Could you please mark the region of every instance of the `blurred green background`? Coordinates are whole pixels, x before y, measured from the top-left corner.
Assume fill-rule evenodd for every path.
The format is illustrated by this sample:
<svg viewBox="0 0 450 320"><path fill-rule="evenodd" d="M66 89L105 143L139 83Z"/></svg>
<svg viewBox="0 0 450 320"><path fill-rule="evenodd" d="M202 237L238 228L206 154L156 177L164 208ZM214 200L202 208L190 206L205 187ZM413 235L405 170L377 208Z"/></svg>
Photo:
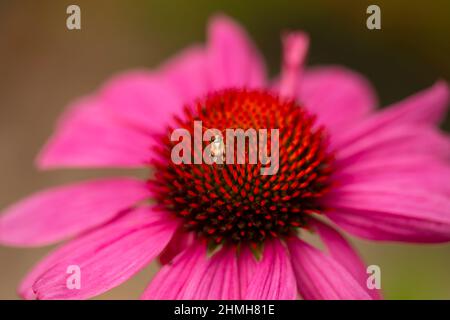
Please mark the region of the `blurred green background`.
<svg viewBox="0 0 450 320"><path fill-rule="evenodd" d="M115 72L138 67L153 68L185 46L205 40L205 27L211 14L222 12L230 15L242 23L261 50L266 59L272 77L279 71L281 48L279 36L282 31L292 29L304 29L310 34L312 41L308 64L341 64L365 74L373 83L379 94L380 106L391 103L430 85L438 78L450 79L450 0L421 1L239 1L235 0L149 1L82 0L70 1L0 0L0 177L0 209L32 192L58 184L116 173L110 170L55 171L40 173L33 168L34 157L49 135L57 117L70 100L93 90ZM425 246L371 243L357 240L356 244L369 264L378 264L382 270L382 286L386 299L450 299L450 245ZM16 299L15 288L21 277L49 248L31 250L0 248L0 299ZM138 298L155 271L155 266L150 266L129 282L99 298ZM77 4L81 7L82 31L70 31L66 29L66 9L69 4ZM378 4L381 8L382 30L369 31L366 27L366 9L369 4ZM448 116L443 126L448 132L450 124Z"/></svg>

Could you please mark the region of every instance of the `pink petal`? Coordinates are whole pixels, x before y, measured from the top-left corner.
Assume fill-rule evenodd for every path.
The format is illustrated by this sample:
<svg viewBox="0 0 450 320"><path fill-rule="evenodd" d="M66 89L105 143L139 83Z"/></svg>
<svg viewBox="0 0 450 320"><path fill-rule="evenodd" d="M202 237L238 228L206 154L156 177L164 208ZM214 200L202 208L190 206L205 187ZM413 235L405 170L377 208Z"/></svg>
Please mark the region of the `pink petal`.
<svg viewBox="0 0 450 320"><path fill-rule="evenodd" d="M71 242L67 245L55 251L38 266L39 271L46 267L46 271L40 274L32 287L37 299L86 299L100 294L109 290L125 281L142 269L163 250L178 226L177 222L166 215L153 212L147 208L141 208L117 221ZM80 289L69 289L66 284L70 275L66 272L69 266L78 266L80 271ZM30 276L22 285L30 283L35 274Z"/></svg>
<svg viewBox="0 0 450 320"><path fill-rule="evenodd" d="M153 215L146 210L135 210L110 223L76 239L76 240L62 245L48 254L48 255L37 264L31 270L22 281L19 287L19 293L22 298L29 299L35 299L36 295L32 289L33 285L39 277L42 274L61 261L72 255L73 251L82 245L86 245L87 246L103 240L105 236L105 231L112 230L117 230L121 226L125 227L131 224L143 223L142 225L154 220L156 221L161 216L157 214Z"/></svg>
<svg viewBox="0 0 450 320"><path fill-rule="evenodd" d="M234 248L223 248L211 257L208 257L206 251L206 245L197 242L174 259L172 263L163 267L152 281L144 293L141 299L156 299L199 300L206 299L221 300L240 299L239 280L236 252Z"/></svg>
<svg viewBox="0 0 450 320"><path fill-rule="evenodd" d="M315 219L314 224L317 231L327 248L329 255L344 267L357 281L361 287L365 289L370 296L374 299L379 299L381 298L379 290L375 289L372 290L367 287L367 281L368 275L366 271L366 266L355 250L341 234L333 228Z"/></svg>
<svg viewBox="0 0 450 320"><path fill-rule="evenodd" d="M204 255L206 255L206 246L199 245L195 243L176 257L171 263L164 266L155 277L142 295L141 299L148 300L161 300L182 299L185 288L193 273L195 268L197 267L197 261L203 259Z"/></svg>
<svg viewBox="0 0 450 320"><path fill-rule="evenodd" d="M283 63L280 83L279 86L280 95L290 98L295 97L304 63L305 61L309 46L309 38L307 34L300 32L287 33L283 38Z"/></svg>
<svg viewBox="0 0 450 320"><path fill-rule="evenodd" d="M446 162L436 158L429 154L421 154L409 155L395 153L390 155L389 157L385 157L375 158L369 157L363 161L357 161L348 166L341 168L341 172L336 172L336 175L341 176L346 176L350 175L355 176L371 176L378 175L385 172L400 172L401 174L418 173L423 169L443 168L447 166Z"/></svg>
<svg viewBox="0 0 450 320"><path fill-rule="evenodd" d="M360 183L382 183L394 185L404 185L405 188L412 186L419 187L445 195L450 195L450 185L448 182L450 175L450 166L444 161L435 158L430 155L417 155L393 154L388 157L374 158L369 157L363 161L355 162L343 168L334 176L336 181L341 185Z"/></svg>
<svg viewBox="0 0 450 320"><path fill-rule="evenodd" d="M263 60L258 51L245 32L239 25L229 18L224 16L216 16L211 22L209 27L208 60L208 65L209 73L213 89L217 90L230 87L244 87L259 88L264 86L266 82L265 69Z"/></svg>
<svg viewBox="0 0 450 320"><path fill-rule="evenodd" d="M178 255L192 245L195 240L194 234L191 232L186 232L181 229L176 231L176 232L169 243L161 254L159 258L160 263L164 265L169 263Z"/></svg>
<svg viewBox="0 0 450 320"><path fill-rule="evenodd" d="M369 160L373 161L376 159L384 159L393 156L399 156L407 154L409 156L432 156L438 158L450 158L450 139L433 128L423 126L399 125L397 126L387 127L380 131L363 137L353 142L338 149L336 156L339 167L350 167L355 163Z"/></svg>
<svg viewBox="0 0 450 320"><path fill-rule="evenodd" d="M129 72L116 76L105 85L99 94L98 98L101 102L103 106L115 114L120 119L147 132L154 134L164 134L167 128L175 115L183 111L183 101L169 83L165 81L164 77L155 75L142 71L135 72Z"/></svg>
<svg viewBox="0 0 450 320"><path fill-rule="evenodd" d="M24 246L34 246L50 244L67 238L106 222L114 217L120 212L130 208L138 202L148 197L148 192L144 183L133 179L125 178L116 178L84 182L66 186L53 188L33 195L5 210L4 214L0 218L0 242L7 245Z"/></svg>
<svg viewBox="0 0 450 320"><path fill-rule="evenodd" d="M205 96L210 91L212 87L208 71L206 50L202 47L195 46L184 50L166 63L161 69L161 74L165 79L173 88L182 99L184 103L190 103Z"/></svg>
<svg viewBox="0 0 450 320"><path fill-rule="evenodd" d="M297 238L291 238L288 242L289 250L291 254L292 263L297 282L298 289L303 298L309 300L318 300L322 299L327 300L335 300L339 299L348 300L353 300L372 299L343 265L333 258L325 254L303 241Z"/></svg>
<svg viewBox="0 0 450 320"><path fill-rule="evenodd" d="M326 215L338 225L350 233L373 240L381 240L415 242L444 242L450 240L450 201L448 197L411 186L407 188L402 185L397 186L389 182L385 183L367 182L342 186L334 190L326 199L325 205L334 209Z"/></svg>
<svg viewBox="0 0 450 320"><path fill-rule="evenodd" d="M241 246L240 253L238 259L239 278L240 286L240 296L245 297L251 281L254 276L257 265L256 259L248 246Z"/></svg>
<svg viewBox="0 0 450 320"><path fill-rule="evenodd" d="M445 115L449 101L449 86L443 81L439 81L433 86L380 111L377 114L363 122L342 132L341 136L337 137L336 145L337 147L351 144L355 141L380 130L386 127L401 125L426 125L430 124L434 125L438 123Z"/></svg>
<svg viewBox="0 0 450 320"><path fill-rule="evenodd" d="M442 121L446 114L450 96L450 91L448 85L445 81L438 81L431 87L386 108L384 112L381 112L377 121L379 125L396 122L404 122L420 124L426 123L437 124Z"/></svg>
<svg viewBox="0 0 450 320"><path fill-rule="evenodd" d="M341 67L335 66L328 66L326 67L318 67L305 70L299 85L298 98L300 103L313 113L318 116L318 123L326 126L331 132L332 136L340 134L372 113L377 104L374 91L370 83L362 76L357 73Z"/></svg>
<svg viewBox="0 0 450 320"><path fill-rule="evenodd" d="M249 277L250 280L244 298L250 300L292 300L297 298L297 289L295 285L295 278L287 251L279 240L268 241L264 244L264 248L262 260L257 262L254 268L253 275ZM250 259L248 255L242 258Z"/></svg>
<svg viewBox="0 0 450 320"><path fill-rule="evenodd" d="M147 134L114 118L97 98L88 97L75 102L63 116L58 125L54 134L38 157L37 162L38 167L45 169L51 168L96 166L101 167L140 167L149 162L152 154L150 147L153 139Z"/></svg>

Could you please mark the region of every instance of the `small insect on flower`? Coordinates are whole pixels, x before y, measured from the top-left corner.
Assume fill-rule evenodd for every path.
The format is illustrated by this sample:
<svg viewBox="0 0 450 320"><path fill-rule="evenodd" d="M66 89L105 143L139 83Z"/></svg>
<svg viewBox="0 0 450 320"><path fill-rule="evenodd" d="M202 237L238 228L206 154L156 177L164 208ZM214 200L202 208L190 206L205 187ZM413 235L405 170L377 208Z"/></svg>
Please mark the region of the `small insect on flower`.
<svg viewBox="0 0 450 320"><path fill-rule="evenodd" d="M211 158L212 156L214 162L217 163L223 163L225 160L225 145L221 136L217 135L214 138L211 150Z"/></svg>
<svg viewBox="0 0 450 320"><path fill-rule="evenodd" d="M32 195L6 209L0 219L0 243L12 246L37 246L67 241L37 264L19 285L19 294L26 299L84 299L93 297L120 285L154 260L159 260L161 268L142 295L142 299L297 299L380 299L379 285L368 288L366 267L341 231L373 241L438 243L450 241L450 139L437 126L445 115L450 90L444 81L384 109L377 111L374 90L362 76L343 67L327 66L308 68L303 66L310 41L303 32L291 32L283 37L283 59L281 75L271 82L267 77L261 56L242 28L228 17L216 16L209 25L207 45L188 48L156 70L126 72L111 79L97 92L75 101L61 119L53 135L38 157L37 164L41 169L68 167L99 167L152 168L154 175L144 181L129 177L101 179L54 188ZM171 139L172 130L181 129L192 134L197 121L201 121L204 130L218 129L207 141L199 140L183 144L181 155L191 160L203 152L205 144L210 144L209 155L213 160L211 164L195 161L172 161L173 150L179 142ZM229 148L230 137L222 134L228 129L243 130L250 141L252 132L268 133L262 140L240 153L237 145ZM81 285L75 290L67 288L67 267L77 265L82 276ZM325 246L322 251L304 239L309 232L317 234ZM262 174L265 165L273 166L272 174ZM247 161L256 154L265 161ZM232 161L241 154L244 161Z"/></svg>

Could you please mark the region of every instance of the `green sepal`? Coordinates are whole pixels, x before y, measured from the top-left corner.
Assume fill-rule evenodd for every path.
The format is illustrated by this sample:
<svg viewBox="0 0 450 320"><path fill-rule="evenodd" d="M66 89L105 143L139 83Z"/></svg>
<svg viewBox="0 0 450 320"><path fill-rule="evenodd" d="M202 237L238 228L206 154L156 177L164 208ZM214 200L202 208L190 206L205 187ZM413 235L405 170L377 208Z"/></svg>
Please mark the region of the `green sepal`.
<svg viewBox="0 0 450 320"><path fill-rule="evenodd" d="M258 262L261 261L261 260L263 256L263 252L264 246L263 242L259 242L261 243L251 243L249 246L250 249L254 257Z"/></svg>
<svg viewBox="0 0 450 320"><path fill-rule="evenodd" d="M217 242L213 240L209 240L207 244L207 257L210 258L215 254L222 249L223 245L223 242L217 243Z"/></svg>

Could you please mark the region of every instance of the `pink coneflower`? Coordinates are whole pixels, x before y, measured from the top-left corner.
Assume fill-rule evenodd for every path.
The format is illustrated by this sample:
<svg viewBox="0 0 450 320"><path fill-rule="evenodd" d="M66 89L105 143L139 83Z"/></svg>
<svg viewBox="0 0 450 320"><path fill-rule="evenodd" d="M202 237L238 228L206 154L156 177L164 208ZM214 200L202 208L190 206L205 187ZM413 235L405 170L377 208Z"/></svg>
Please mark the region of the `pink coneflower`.
<svg viewBox="0 0 450 320"><path fill-rule="evenodd" d="M97 92L74 103L59 122L56 132L37 159L39 168L82 167L154 167L154 177L146 181L130 178L115 178L79 183L38 193L9 208L0 219L0 240L4 245L23 246L47 245L71 238L69 242L54 250L29 273L20 285L19 293L25 299L83 299L98 295L124 282L156 258L164 265L141 296L145 299L352 299L375 299L380 297L378 290L370 290L366 284L367 277L365 265L336 227L360 237L377 241L434 243L450 241L449 139L436 128L445 111L450 93L445 82L439 82L430 88L381 111L375 111L375 96L369 84L362 76L338 66L303 69L309 39L302 33L290 33L284 37L283 67L280 77L272 83L267 79L261 57L242 29L227 17L216 17L210 25L208 45L189 48L154 72L138 71L117 76ZM176 164L171 161L170 151L174 144L168 137L174 128L192 129L192 121L201 120L205 128L280 129L279 164L275 175L260 175L260 164ZM67 287L67 267L77 265L81 272L80 289ZM325 249L321 251L301 238L311 232L319 235Z"/></svg>

